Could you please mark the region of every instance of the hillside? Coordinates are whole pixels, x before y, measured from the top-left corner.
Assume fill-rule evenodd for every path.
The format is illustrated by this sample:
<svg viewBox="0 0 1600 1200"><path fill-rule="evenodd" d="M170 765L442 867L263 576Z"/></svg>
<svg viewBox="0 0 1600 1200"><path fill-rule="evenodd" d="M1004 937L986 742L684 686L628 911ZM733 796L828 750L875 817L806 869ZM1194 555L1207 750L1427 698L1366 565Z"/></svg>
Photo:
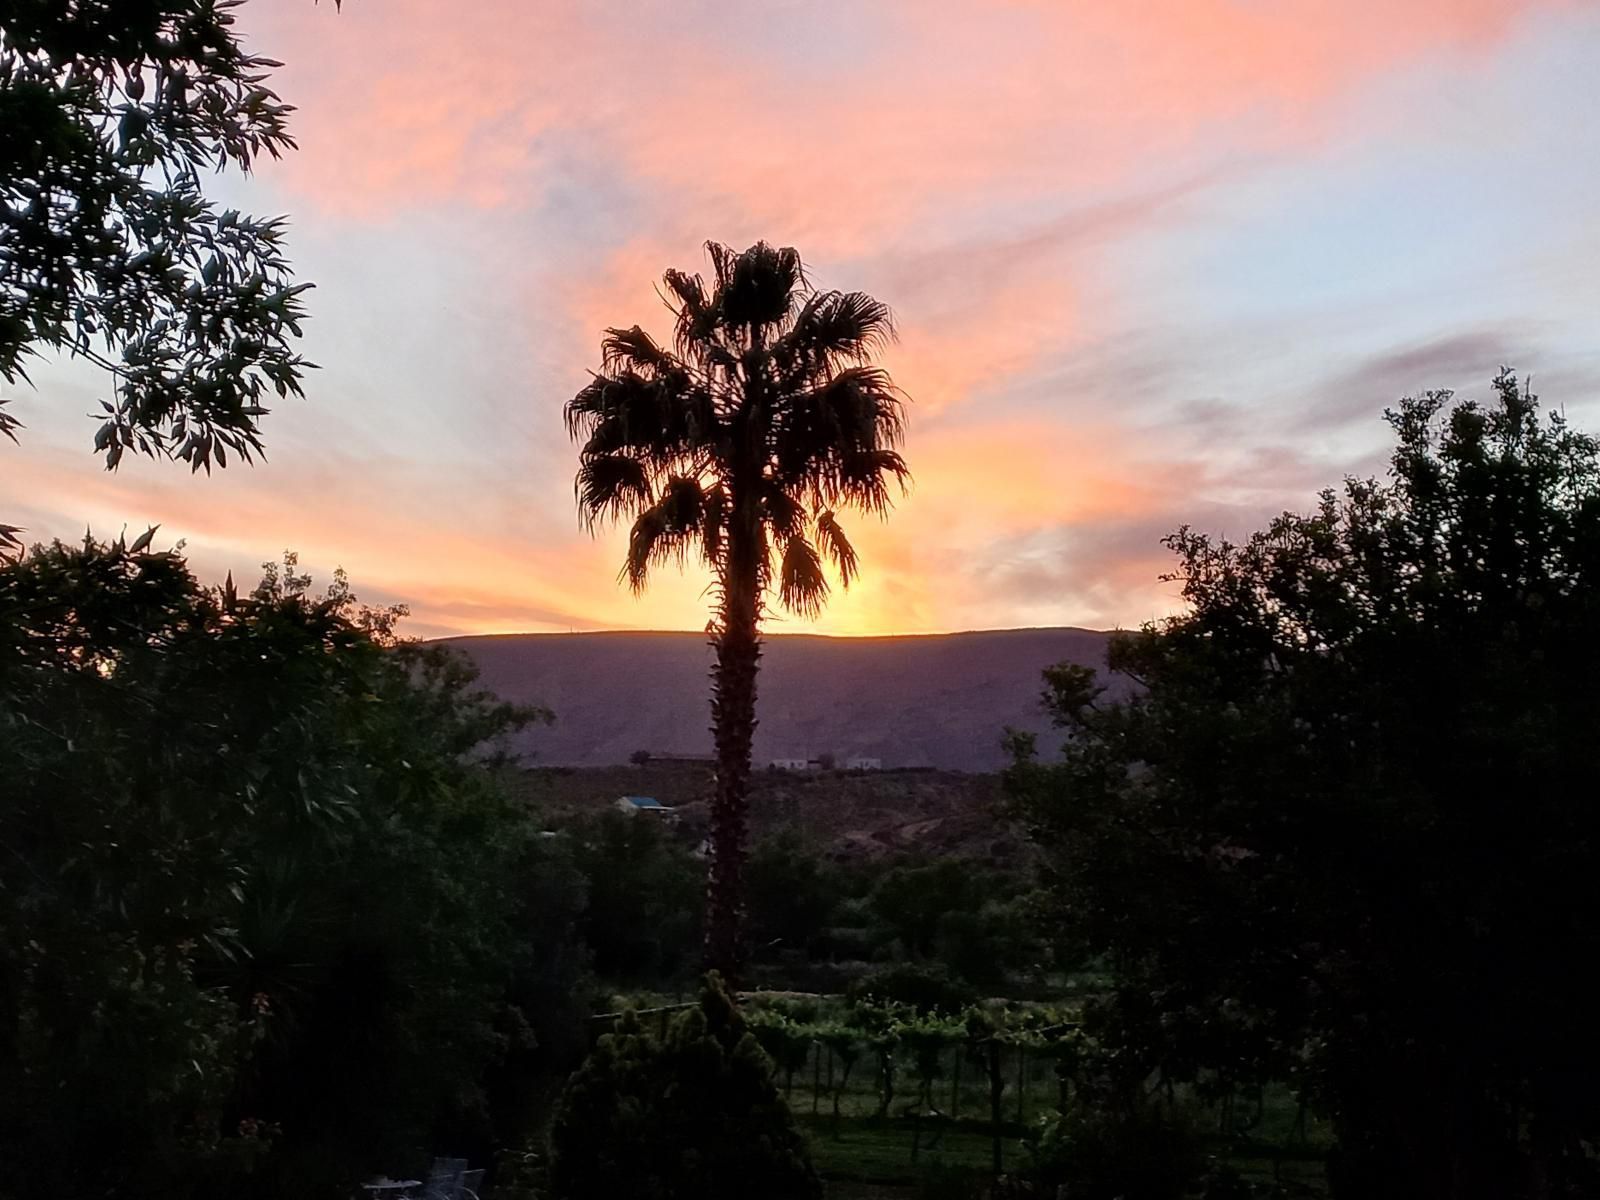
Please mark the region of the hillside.
<svg viewBox="0 0 1600 1200"><path fill-rule="evenodd" d="M1008 823L998 818L1001 790L996 775L909 769L867 772L759 770L753 775L750 798L750 830L756 840L785 828L799 833L812 843L841 858L874 858L908 852L1005 860L1019 851ZM647 795L677 809L679 819L673 827L690 843L697 843L708 831L711 769L652 763L642 767L578 768L539 768L520 773L518 790L557 826L575 816L610 810L620 795Z"/></svg>
<svg viewBox="0 0 1600 1200"><path fill-rule="evenodd" d="M905 637L844 638L778 634L765 639L754 762L832 754L841 762L856 756L880 759L886 768L929 767L952 771L987 772L1004 765L1000 739L1006 726L1048 733L1039 704L1041 669L1064 659L1103 668L1109 634L1068 627ZM528 730L515 748L550 766L606 766L626 763L638 749L658 755L709 755L707 691L711 652L702 633L631 632L480 636L448 640L476 660L484 685L507 700L541 703L556 712L556 725Z"/></svg>

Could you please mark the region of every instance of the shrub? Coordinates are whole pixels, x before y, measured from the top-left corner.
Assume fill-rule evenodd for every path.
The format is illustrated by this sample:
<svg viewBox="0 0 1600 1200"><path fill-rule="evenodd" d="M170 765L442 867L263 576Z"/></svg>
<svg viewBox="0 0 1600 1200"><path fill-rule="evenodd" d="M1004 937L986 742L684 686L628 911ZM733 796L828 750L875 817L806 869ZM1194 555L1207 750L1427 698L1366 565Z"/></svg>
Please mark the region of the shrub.
<svg viewBox="0 0 1600 1200"><path fill-rule="evenodd" d="M1127 1108L1097 1104L1077 1104L1048 1122L1030 1146L1035 1158L1029 1173L1043 1194L1052 1195L1063 1186L1074 1200L1182 1200L1200 1179L1205 1165L1197 1135L1180 1112L1161 1104L1138 1102Z"/></svg>
<svg viewBox="0 0 1600 1200"><path fill-rule="evenodd" d="M654 1200L813 1200L822 1193L804 1140L774 1082L772 1066L715 974L709 976L699 1006L680 1017L664 1039L653 1038L628 1016L605 1038L570 1080L552 1129L550 1183L555 1200L612 1200L615 1196Z"/></svg>
<svg viewBox="0 0 1600 1200"><path fill-rule="evenodd" d="M853 982L845 993L852 1004L902 1004L911 1007L920 1015L935 1013L950 1015L958 1013L975 1003L978 997L968 985L953 979L943 967L928 967L905 964L880 970Z"/></svg>

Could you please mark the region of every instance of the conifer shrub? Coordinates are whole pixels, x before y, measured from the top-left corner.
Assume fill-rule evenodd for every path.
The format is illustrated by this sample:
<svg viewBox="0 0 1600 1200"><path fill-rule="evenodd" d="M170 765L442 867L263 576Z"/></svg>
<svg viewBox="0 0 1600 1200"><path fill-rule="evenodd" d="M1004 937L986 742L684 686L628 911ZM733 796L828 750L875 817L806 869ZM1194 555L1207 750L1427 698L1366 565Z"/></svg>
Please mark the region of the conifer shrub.
<svg viewBox="0 0 1600 1200"><path fill-rule="evenodd" d="M552 1127L550 1185L555 1200L749 1200L816 1200L822 1191L804 1139L773 1077L773 1067L716 973L709 975L699 1005L680 1016L661 1039L654 1036L628 1015L602 1040L569 1082Z"/></svg>

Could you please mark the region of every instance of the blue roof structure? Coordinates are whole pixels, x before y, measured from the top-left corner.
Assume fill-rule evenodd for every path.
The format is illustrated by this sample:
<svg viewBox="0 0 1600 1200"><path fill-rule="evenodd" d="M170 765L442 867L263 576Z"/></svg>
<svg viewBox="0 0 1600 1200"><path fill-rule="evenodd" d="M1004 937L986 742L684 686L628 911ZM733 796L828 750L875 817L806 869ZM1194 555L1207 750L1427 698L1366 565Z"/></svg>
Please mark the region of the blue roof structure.
<svg viewBox="0 0 1600 1200"><path fill-rule="evenodd" d="M637 808L646 809L660 809L664 807L659 801L651 797L637 796L623 796L621 800L632 805Z"/></svg>

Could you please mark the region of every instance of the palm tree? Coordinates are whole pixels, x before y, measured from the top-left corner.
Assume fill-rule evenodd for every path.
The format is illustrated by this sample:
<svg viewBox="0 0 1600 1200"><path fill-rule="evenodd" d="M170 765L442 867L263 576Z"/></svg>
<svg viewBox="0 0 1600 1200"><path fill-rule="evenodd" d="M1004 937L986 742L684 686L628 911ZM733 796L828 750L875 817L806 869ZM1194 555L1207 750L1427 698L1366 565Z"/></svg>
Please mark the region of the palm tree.
<svg viewBox="0 0 1600 1200"><path fill-rule="evenodd" d="M904 412L898 389L872 358L895 335L890 310L869 295L812 289L796 250L759 243L742 252L708 242L714 280L669 269L662 295L676 322L672 347L660 345L639 327L608 329L602 342L602 370L565 406L568 431L582 445L574 489L581 516L591 531L606 520L633 519L622 577L638 592L657 563L683 564L696 551L714 575L712 724L717 760L707 892L706 964L735 979L741 962L742 872L762 616L774 595L782 607L807 618L818 615L830 590L823 559L830 560L846 588L859 572L858 557L834 513L844 507L886 517L894 485L903 491L911 476L900 453Z"/></svg>

